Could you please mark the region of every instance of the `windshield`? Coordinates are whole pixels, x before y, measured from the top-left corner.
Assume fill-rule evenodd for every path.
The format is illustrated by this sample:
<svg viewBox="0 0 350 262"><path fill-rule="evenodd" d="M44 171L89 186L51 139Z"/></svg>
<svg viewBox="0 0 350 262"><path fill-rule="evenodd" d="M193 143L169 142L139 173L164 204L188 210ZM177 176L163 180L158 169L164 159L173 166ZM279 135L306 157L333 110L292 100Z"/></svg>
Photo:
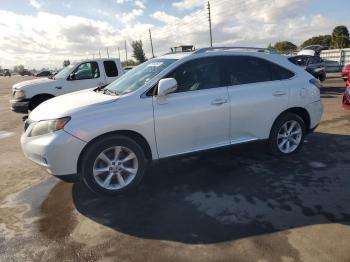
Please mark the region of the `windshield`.
<svg viewBox="0 0 350 262"><path fill-rule="evenodd" d="M54 76L54 79L62 79L67 78L69 74L74 66L75 65L71 64L64 68L60 71Z"/></svg>
<svg viewBox="0 0 350 262"><path fill-rule="evenodd" d="M120 95L132 92L140 88L150 80L178 59L153 59L143 63L129 71L123 75L118 79L110 84L105 89L111 93L118 95Z"/></svg>

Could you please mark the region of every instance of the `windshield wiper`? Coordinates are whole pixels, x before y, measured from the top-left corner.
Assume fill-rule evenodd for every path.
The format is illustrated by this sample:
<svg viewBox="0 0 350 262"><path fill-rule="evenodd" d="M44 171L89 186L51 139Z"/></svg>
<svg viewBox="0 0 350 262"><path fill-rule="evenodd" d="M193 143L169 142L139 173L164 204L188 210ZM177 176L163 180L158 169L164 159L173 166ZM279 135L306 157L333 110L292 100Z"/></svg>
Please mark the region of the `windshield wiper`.
<svg viewBox="0 0 350 262"><path fill-rule="evenodd" d="M103 94L106 94L118 96L119 94L118 95L117 91L109 89L103 89Z"/></svg>

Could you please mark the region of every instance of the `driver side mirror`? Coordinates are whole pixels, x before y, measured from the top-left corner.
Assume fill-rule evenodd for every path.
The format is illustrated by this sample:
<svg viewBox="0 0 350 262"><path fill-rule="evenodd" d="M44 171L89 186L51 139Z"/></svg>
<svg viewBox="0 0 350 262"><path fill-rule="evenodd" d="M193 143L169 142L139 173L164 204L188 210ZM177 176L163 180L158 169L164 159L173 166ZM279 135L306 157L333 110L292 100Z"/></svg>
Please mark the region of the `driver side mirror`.
<svg viewBox="0 0 350 262"><path fill-rule="evenodd" d="M158 84L158 96L166 96L166 95L171 93L177 90L177 81L173 78L163 78L165 79L161 79Z"/></svg>
<svg viewBox="0 0 350 262"><path fill-rule="evenodd" d="M68 80L72 80L70 81L75 80L76 80L76 74L75 73L71 73L68 78Z"/></svg>

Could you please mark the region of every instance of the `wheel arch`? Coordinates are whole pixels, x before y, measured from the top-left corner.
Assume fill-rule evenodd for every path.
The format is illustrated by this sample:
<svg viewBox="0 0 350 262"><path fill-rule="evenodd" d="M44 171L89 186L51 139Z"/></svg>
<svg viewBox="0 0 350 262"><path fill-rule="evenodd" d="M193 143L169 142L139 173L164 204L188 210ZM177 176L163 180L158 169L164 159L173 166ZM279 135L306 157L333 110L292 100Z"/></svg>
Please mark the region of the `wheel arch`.
<svg viewBox="0 0 350 262"><path fill-rule="evenodd" d="M311 120L309 112L304 108L300 107L294 107L287 109L278 115L274 121L270 131L270 133L274 125L278 118L279 118L283 115L288 113L292 113L296 114L303 119L303 120L305 124L306 129L306 133L309 133L310 131L310 126Z"/></svg>
<svg viewBox="0 0 350 262"><path fill-rule="evenodd" d="M28 108L31 108L32 103L37 99L43 97L47 97L49 99L55 97L55 95L48 93L42 93L38 94L30 98L29 101Z"/></svg>
<svg viewBox="0 0 350 262"><path fill-rule="evenodd" d="M147 160L150 161L152 160L152 151L150 146L147 140L139 133L135 131L129 130L117 130L119 131L114 131L102 134L94 138L87 143L80 153L77 164L77 170L78 174L80 173L82 160L84 154L91 144L95 142L97 140L107 136L120 135L128 137L132 139L141 146L144 151Z"/></svg>

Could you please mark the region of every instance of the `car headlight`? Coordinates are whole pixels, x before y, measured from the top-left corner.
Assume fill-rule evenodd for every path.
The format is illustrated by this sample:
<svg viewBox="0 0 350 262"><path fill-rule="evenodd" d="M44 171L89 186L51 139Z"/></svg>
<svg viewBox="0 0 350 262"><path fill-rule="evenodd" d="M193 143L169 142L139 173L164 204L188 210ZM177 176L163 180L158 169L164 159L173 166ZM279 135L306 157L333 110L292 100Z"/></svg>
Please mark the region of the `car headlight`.
<svg viewBox="0 0 350 262"><path fill-rule="evenodd" d="M69 122L71 118L69 117L65 117L63 118L56 119L50 120L46 120L40 121L36 123L30 132L30 136L37 136L53 132L63 129L65 125Z"/></svg>
<svg viewBox="0 0 350 262"><path fill-rule="evenodd" d="M24 99L26 96L24 91L22 90L17 90L16 92L15 90L14 97L16 99Z"/></svg>

